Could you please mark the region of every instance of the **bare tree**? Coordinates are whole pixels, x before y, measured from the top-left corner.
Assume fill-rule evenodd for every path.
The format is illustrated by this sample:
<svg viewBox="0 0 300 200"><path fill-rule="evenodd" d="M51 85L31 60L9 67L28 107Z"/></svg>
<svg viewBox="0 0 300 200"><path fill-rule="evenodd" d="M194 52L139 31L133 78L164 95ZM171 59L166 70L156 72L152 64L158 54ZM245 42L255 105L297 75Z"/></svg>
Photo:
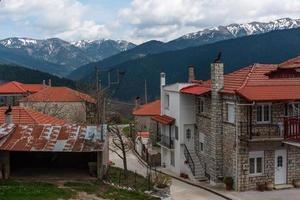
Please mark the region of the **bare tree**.
<svg viewBox="0 0 300 200"><path fill-rule="evenodd" d="M108 127L108 131L110 132L112 140L112 143L109 148L110 150L111 151L117 155L118 157L122 159L123 163L123 167L125 180L126 180L128 174L127 163L127 153L131 148L130 141L122 134L117 125L109 125Z"/></svg>

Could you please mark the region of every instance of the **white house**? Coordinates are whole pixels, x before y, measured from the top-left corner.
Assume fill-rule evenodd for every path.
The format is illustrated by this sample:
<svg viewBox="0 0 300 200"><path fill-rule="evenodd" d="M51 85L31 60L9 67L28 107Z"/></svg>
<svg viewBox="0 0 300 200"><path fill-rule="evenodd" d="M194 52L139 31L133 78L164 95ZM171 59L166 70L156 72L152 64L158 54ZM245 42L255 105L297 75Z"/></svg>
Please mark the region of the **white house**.
<svg viewBox="0 0 300 200"><path fill-rule="evenodd" d="M165 85L166 79L165 74L161 72L161 115L153 117L152 119L157 122L158 143L161 147L161 165L179 175L183 173L189 175L190 178L200 178L203 176L197 172L197 166L201 164L194 150L194 133L196 124L195 111L195 96L181 93L180 90L183 88L194 85L193 83L177 83L169 85ZM188 162L186 162L189 158L194 162L193 166L189 166Z"/></svg>

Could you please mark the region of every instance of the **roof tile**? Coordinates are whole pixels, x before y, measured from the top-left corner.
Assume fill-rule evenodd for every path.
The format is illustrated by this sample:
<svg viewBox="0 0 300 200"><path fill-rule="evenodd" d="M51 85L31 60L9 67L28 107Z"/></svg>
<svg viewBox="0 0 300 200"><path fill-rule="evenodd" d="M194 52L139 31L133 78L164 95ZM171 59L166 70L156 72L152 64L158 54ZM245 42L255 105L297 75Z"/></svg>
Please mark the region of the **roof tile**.
<svg viewBox="0 0 300 200"><path fill-rule="evenodd" d="M28 108L20 107L14 106L16 107L12 107L12 117L13 123L18 124L52 124L61 125L67 123L63 120L59 119L52 116L47 115L40 112L38 112ZM8 107L0 107L0 124L6 123L5 122L5 114L4 114Z"/></svg>
<svg viewBox="0 0 300 200"><path fill-rule="evenodd" d="M20 100L22 102L81 102L83 101L95 104L96 100L90 96L88 95L66 87L48 87L34 94L28 96Z"/></svg>
<svg viewBox="0 0 300 200"><path fill-rule="evenodd" d="M160 115L161 111L161 104L160 100L156 100L156 101L151 102L147 104L142 105L140 108L136 109L133 111L133 115L138 116L151 116Z"/></svg>

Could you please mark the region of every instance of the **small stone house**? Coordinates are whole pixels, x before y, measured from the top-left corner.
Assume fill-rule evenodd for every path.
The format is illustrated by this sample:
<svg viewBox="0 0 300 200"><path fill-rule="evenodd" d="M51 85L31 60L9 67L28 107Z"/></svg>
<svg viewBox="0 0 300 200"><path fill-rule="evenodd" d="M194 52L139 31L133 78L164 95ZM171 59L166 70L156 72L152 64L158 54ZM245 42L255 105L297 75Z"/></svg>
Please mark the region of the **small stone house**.
<svg viewBox="0 0 300 200"><path fill-rule="evenodd" d="M160 115L160 107L161 105L160 100L155 100L155 101L139 106L134 109L132 114L133 114L135 120L136 126L136 130L139 131L148 131L153 132L153 121L150 119L154 116Z"/></svg>
<svg viewBox="0 0 300 200"><path fill-rule="evenodd" d="M66 87L48 87L34 94L28 96L20 100L20 107L27 107L46 114L54 116L58 118L63 119L70 123L87 123L91 124L94 123L95 118L96 104L96 100L90 96L86 94L82 93Z"/></svg>
<svg viewBox="0 0 300 200"><path fill-rule="evenodd" d="M233 177L235 191L255 190L259 184L272 183L275 188L279 186L290 187L293 181L300 179L300 75L300 56L279 64L254 64L231 73L224 75L224 65L220 62L216 62L211 65L211 81L193 81L188 85L180 88L176 91L183 102L179 102L179 108L193 109L189 121L181 121L187 117L181 115L175 115L170 106L169 111L162 114L161 118L173 118L169 129L161 127L160 132L161 136L169 136L172 145L161 147L168 150L173 155L173 167L165 166L177 173L187 173L196 180L207 179L212 184L220 184L225 176ZM172 105L173 100L164 89L170 86L163 86L162 105ZM162 162L172 158L163 157L167 154L162 154ZM182 124L183 129L176 129L177 123ZM183 106L188 100L190 105Z"/></svg>
<svg viewBox="0 0 300 200"><path fill-rule="evenodd" d="M10 81L12 82L5 82L0 84L0 106L9 106L7 105L15 106L19 105L19 100L29 95L38 92L48 86L44 84L26 84L15 81Z"/></svg>

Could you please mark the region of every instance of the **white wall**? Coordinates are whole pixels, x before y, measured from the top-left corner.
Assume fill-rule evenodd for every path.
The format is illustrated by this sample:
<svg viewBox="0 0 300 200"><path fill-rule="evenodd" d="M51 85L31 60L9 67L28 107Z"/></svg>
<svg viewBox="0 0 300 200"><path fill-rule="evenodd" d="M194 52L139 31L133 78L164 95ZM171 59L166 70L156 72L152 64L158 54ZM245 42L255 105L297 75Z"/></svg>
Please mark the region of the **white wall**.
<svg viewBox="0 0 300 200"><path fill-rule="evenodd" d="M188 85L186 84L174 84L169 86L165 86L163 89L162 95L169 94L169 108L167 109L165 108L163 100L162 111L162 115L166 115L175 118L175 123L172 127L172 137L176 138L175 137L175 126L179 127L178 128L178 140L175 139L174 147L175 147L174 151L175 155L175 167L171 166L170 163L171 150L166 149L162 148L161 152L162 158L162 163L166 164L166 168L171 170L178 174L182 172L188 174L187 171L188 170L186 164L184 163L185 159L183 153L184 149L182 145L185 141L185 130L189 128L192 130L191 134L194 138L194 126L196 122L195 115L195 97L192 95L183 94L178 91L182 88ZM169 129L165 127L161 127L162 134L169 135ZM167 98L161 98L165 100Z"/></svg>

